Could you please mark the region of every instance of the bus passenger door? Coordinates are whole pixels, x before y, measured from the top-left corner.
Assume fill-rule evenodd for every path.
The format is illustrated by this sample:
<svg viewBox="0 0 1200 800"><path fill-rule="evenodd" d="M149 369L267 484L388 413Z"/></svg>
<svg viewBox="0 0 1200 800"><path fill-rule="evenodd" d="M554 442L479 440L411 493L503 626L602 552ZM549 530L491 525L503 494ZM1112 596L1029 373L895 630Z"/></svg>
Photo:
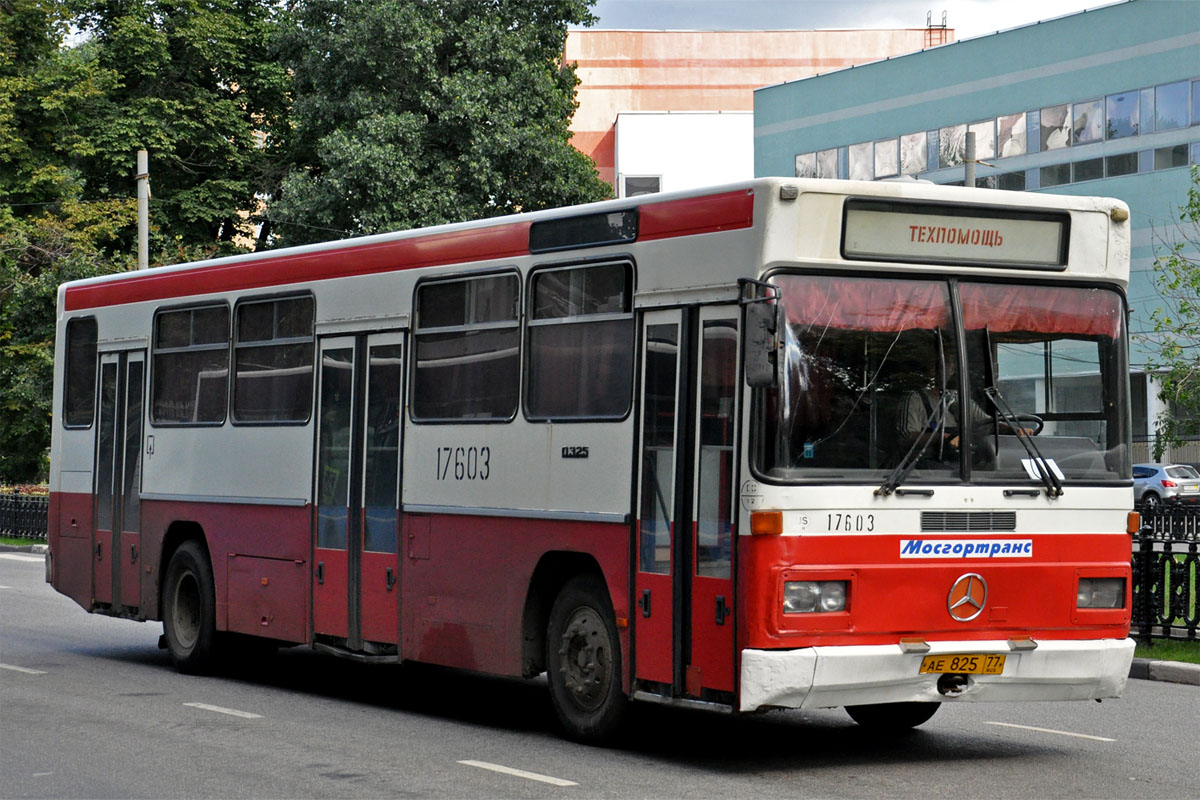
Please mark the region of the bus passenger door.
<svg viewBox="0 0 1200 800"><path fill-rule="evenodd" d="M135 610L140 604L139 568L140 564L140 494L145 354L140 350L101 354L99 382L99 423L94 475L95 522L92 542L93 564L93 599L96 604L107 605L114 609Z"/></svg>
<svg viewBox="0 0 1200 800"><path fill-rule="evenodd" d="M676 489L679 458L679 398L681 394L681 353L682 319L680 310L646 312L642 323L641 430L639 440L639 476L636 523L636 564L634 626L635 677L640 681L658 684L657 691L669 693L675 682L676 624L676 559L678 540L676 533L677 504Z"/></svg>
<svg viewBox="0 0 1200 800"><path fill-rule="evenodd" d="M735 654L733 599L734 489L737 483L735 449L737 402L738 317L736 308L708 307L699 310L697 383L693 398L694 440L692 527L690 657L686 673L687 694L698 697L705 690L733 693Z"/></svg>
<svg viewBox="0 0 1200 800"><path fill-rule="evenodd" d="M734 306L647 312L642 323L642 386L634 624L635 675L642 689L660 694L724 701L733 697L735 658L733 574L733 506L736 482L735 438L737 414L737 310Z"/></svg>
<svg viewBox="0 0 1200 800"><path fill-rule="evenodd" d="M351 649L379 654L399 643L399 603L397 543L401 389L403 374L403 337L399 333L322 339L317 431L316 516L314 537L313 628L315 635L331 637Z"/></svg>

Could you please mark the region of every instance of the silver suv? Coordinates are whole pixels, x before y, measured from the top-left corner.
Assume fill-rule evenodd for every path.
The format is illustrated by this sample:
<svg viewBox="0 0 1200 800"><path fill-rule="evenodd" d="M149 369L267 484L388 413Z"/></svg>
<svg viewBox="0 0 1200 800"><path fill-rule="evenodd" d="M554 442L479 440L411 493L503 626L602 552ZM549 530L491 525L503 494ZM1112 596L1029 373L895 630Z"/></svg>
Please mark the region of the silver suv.
<svg viewBox="0 0 1200 800"><path fill-rule="evenodd" d="M1200 472L1191 466L1181 465L1140 464L1133 467L1135 505L1147 511L1153 511L1167 504L1200 504Z"/></svg>

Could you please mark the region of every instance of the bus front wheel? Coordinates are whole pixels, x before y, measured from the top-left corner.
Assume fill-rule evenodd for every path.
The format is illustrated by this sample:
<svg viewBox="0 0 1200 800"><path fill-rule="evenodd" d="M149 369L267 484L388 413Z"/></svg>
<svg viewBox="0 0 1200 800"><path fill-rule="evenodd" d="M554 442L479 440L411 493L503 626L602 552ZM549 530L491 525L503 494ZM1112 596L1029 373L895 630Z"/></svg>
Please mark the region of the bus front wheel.
<svg viewBox="0 0 1200 800"><path fill-rule="evenodd" d="M167 648L177 669L185 673L201 673L213 668L216 646L214 582L208 556L200 544L193 539L185 542L174 552L167 567L163 590L163 625Z"/></svg>
<svg viewBox="0 0 1200 800"><path fill-rule="evenodd" d="M898 732L919 726L930 719L942 704L935 702L901 702L869 705L847 706L846 711L855 722L865 728L882 732Z"/></svg>
<svg viewBox="0 0 1200 800"><path fill-rule="evenodd" d="M595 578L578 577L567 583L554 602L549 619L546 644L546 660L550 692L557 716L567 734L576 740L597 742L610 738L617 730L623 718L627 702L622 690L620 647L613 611L603 584Z"/></svg>

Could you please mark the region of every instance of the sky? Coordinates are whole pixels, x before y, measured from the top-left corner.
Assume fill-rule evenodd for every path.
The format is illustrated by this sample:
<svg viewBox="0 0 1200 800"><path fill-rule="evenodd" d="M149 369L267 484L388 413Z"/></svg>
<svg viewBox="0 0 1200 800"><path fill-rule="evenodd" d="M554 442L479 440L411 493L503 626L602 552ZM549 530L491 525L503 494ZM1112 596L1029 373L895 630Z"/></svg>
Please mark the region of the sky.
<svg viewBox="0 0 1200 800"><path fill-rule="evenodd" d="M597 0L593 11L599 18L598 29L690 29L697 30L888 28L924 28L930 11L934 25L941 23L942 13L946 12L946 23L961 40L1111 4L1113 0ZM1154 2L1191 2L1195 0L1150 0Z"/></svg>

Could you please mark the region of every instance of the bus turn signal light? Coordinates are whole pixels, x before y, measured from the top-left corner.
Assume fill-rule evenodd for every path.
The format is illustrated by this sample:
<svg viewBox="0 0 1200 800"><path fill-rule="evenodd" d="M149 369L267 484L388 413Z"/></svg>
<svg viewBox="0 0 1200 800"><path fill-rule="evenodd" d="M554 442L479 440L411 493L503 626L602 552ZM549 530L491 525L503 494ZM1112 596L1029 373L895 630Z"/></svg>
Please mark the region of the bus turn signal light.
<svg viewBox="0 0 1200 800"><path fill-rule="evenodd" d="M755 535L778 535L783 533L783 517L781 511L756 511L751 513L751 533Z"/></svg>
<svg viewBox="0 0 1200 800"><path fill-rule="evenodd" d="M1127 516L1127 533L1132 535L1139 532L1141 525L1141 517L1139 512L1135 511L1130 511Z"/></svg>

